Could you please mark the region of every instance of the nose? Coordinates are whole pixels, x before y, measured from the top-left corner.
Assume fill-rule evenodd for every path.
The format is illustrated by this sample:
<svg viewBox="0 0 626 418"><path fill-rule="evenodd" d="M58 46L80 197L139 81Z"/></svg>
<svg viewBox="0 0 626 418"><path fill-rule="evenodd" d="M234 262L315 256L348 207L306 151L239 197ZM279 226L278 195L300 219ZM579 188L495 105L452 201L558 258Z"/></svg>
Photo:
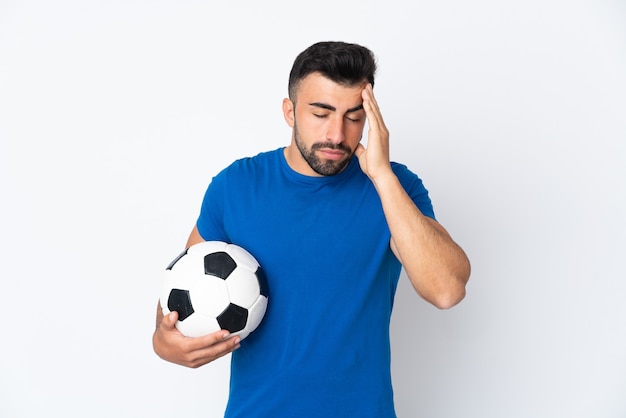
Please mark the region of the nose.
<svg viewBox="0 0 626 418"><path fill-rule="evenodd" d="M344 130L345 126L345 123L342 117L334 117L329 119L328 127L327 132L327 140L335 144L339 144L345 140L345 134Z"/></svg>

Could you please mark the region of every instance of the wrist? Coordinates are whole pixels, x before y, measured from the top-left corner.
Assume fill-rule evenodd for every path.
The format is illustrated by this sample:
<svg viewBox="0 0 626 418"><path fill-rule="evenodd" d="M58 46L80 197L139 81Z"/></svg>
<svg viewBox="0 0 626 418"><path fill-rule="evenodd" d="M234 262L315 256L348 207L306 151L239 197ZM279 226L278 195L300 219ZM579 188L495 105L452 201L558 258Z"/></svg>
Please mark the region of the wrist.
<svg viewBox="0 0 626 418"><path fill-rule="evenodd" d="M370 176L371 181L372 181L377 189L384 189L390 187L394 185L399 185L399 180L393 171L390 166L389 169L380 170L375 173L371 173Z"/></svg>

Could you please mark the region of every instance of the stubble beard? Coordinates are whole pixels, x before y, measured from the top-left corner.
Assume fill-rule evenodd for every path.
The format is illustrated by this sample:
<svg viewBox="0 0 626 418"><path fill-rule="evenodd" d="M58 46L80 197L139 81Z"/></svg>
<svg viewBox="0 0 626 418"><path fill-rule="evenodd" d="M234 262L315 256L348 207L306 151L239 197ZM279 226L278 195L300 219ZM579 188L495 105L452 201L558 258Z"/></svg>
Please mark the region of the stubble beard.
<svg viewBox="0 0 626 418"><path fill-rule="evenodd" d="M300 137L296 122L294 125L294 136L296 145L303 158L314 172L323 176L332 176L341 172L348 164L352 156L353 152L350 148L343 144L325 143L316 143L311 146L312 147L308 149ZM323 160L316 155L316 150L321 149L321 148L334 149L345 151L346 155L344 159L335 161L331 160Z"/></svg>

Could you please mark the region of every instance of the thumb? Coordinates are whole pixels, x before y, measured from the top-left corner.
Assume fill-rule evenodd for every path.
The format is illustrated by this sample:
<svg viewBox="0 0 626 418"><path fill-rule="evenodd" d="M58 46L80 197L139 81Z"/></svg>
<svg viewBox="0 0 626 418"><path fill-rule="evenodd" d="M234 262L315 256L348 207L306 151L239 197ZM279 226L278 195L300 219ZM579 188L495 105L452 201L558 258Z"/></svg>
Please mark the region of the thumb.
<svg viewBox="0 0 626 418"><path fill-rule="evenodd" d="M177 311L173 311L163 317L163 325L164 325L168 328L174 328L176 323L178 319L178 313Z"/></svg>

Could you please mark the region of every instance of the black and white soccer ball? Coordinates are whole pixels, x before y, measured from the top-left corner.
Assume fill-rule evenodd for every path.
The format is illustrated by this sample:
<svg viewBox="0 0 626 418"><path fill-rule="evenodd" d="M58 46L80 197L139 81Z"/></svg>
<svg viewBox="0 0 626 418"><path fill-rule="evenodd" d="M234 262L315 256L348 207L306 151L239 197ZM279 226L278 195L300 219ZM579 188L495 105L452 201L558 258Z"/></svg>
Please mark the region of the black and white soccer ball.
<svg viewBox="0 0 626 418"><path fill-rule="evenodd" d="M258 262L248 251L237 245L219 241L205 241L190 247L171 262L167 268L160 302L164 316L173 311L178 311L178 320L176 326L183 335L191 337L201 336L224 329L243 339L258 327L266 312L268 301L268 291L266 278Z"/></svg>

